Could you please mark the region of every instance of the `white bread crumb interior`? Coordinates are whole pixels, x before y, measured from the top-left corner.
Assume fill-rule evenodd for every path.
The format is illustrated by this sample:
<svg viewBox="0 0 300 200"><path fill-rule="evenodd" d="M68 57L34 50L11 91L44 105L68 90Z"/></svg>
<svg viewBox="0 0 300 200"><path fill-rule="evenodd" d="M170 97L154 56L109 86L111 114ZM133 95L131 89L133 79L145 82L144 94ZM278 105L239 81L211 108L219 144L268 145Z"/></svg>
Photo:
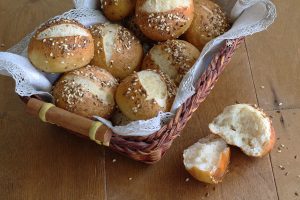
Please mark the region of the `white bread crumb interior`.
<svg viewBox="0 0 300 200"><path fill-rule="evenodd" d="M213 172L217 169L221 153L227 148L227 145L225 141L221 138L214 138L212 139L209 135L208 137L200 139L197 143L194 144L184 151L183 156L184 160L184 164L187 169L191 169L191 168L195 167L203 171L206 171Z"/></svg>
<svg viewBox="0 0 300 200"><path fill-rule="evenodd" d="M141 8L143 11L150 13L163 12L171 11L178 8L183 8L190 7L192 3L192 1L190 0L147 0L143 5Z"/></svg>
<svg viewBox="0 0 300 200"><path fill-rule="evenodd" d="M148 71L146 70L136 73L138 74L139 80L143 88L146 90L147 96L146 100L150 100L154 99L158 104L160 107L165 108L166 108L167 100L168 97L167 86L159 74L152 71Z"/></svg>
<svg viewBox="0 0 300 200"><path fill-rule="evenodd" d="M48 28L42 31L37 35L37 39L40 40L41 40L49 38L61 37L76 36L89 36L88 32L83 28L79 26L72 24L58 24L60 25L55 25Z"/></svg>
<svg viewBox="0 0 300 200"><path fill-rule="evenodd" d="M240 147L243 151L249 155L258 156L263 152L265 144L266 144L270 141L271 133L271 123L268 117L264 113L257 109L247 104L238 104L229 106L224 109L223 113L216 117L210 125L209 123L209 127L212 132L222 137L228 143L235 146Z"/></svg>

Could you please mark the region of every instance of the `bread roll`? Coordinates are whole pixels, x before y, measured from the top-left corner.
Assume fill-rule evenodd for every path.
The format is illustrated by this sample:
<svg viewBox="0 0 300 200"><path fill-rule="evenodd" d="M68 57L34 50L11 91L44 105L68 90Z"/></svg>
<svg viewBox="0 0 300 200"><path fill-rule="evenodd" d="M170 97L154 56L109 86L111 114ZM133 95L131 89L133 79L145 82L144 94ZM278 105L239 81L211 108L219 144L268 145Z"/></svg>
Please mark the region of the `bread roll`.
<svg viewBox="0 0 300 200"><path fill-rule="evenodd" d="M230 27L226 16L224 11L220 7L220 6L210 0L194 0L195 10L195 14L194 19L191 25L185 34L185 39L189 42L196 46L201 51L205 45L211 40L221 35L227 31Z"/></svg>
<svg viewBox="0 0 300 200"><path fill-rule="evenodd" d="M178 86L179 85L183 77L194 64L198 58L200 54L199 50L191 44L185 41L181 40L169 40L165 42L154 46L148 53L145 57L143 62L142 69L158 69L167 74Z"/></svg>
<svg viewBox="0 0 300 200"><path fill-rule="evenodd" d="M133 74L123 80L120 84L117 89L116 96L116 101L119 108L125 116L132 120L144 120L152 118L157 116L160 111L165 112L170 111L170 109L176 94L176 86L164 73L153 70L145 70Z"/></svg>
<svg viewBox="0 0 300 200"><path fill-rule="evenodd" d="M233 145L238 147L246 154L250 156L257 157L261 157L265 155L271 151L274 146L276 138L274 129L271 121L267 116L262 110L247 104L237 104L230 106L226 107L223 112L214 119L209 125L211 132L223 138L228 144Z"/></svg>
<svg viewBox="0 0 300 200"><path fill-rule="evenodd" d="M33 65L39 69L46 72L53 73L58 73L70 71L78 68L83 67L89 63L94 55L94 46L93 39L89 31L84 26L73 20L63 19L56 20L52 20L48 22L38 29L32 38L29 44L28 49L28 56Z"/></svg>
<svg viewBox="0 0 300 200"><path fill-rule="evenodd" d="M136 0L100 0L101 6L101 8L104 14L109 20L114 21L119 21L130 15L134 13L135 6L136 4Z"/></svg>
<svg viewBox="0 0 300 200"><path fill-rule="evenodd" d="M93 36L95 44L95 55L92 64L99 66L106 69L108 71L114 76L120 79L122 79L126 77L134 71L137 71L140 66L143 56L143 50L142 46L137 38L127 29L117 24L98 24L91 27L91 32Z"/></svg>
<svg viewBox="0 0 300 200"><path fill-rule="evenodd" d="M99 116L105 118L109 118L114 109L115 105L114 96L117 85L117 80L107 71L96 66L92 66L88 65L88 66L67 73L62 76L57 82L54 86L53 90L53 94L55 101L56 106L77 114L82 116L90 118L94 116Z"/></svg>
<svg viewBox="0 0 300 200"><path fill-rule="evenodd" d="M228 166L230 162L230 149L227 145L225 141L219 137L212 134L206 137L201 139L196 143L189 147L188 149L184 150L183 156L184 160L184 165L187 171L196 179L202 182L213 184L220 183L228 170Z"/></svg>
<svg viewBox="0 0 300 200"><path fill-rule="evenodd" d="M157 41L165 41L169 39L176 39L186 31L190 25L193 19L193 15L194 9L193 0L166 0L162 1L154 0L137 0L136 11L136 15L137 23L144 34L151 39Z"/></svg>

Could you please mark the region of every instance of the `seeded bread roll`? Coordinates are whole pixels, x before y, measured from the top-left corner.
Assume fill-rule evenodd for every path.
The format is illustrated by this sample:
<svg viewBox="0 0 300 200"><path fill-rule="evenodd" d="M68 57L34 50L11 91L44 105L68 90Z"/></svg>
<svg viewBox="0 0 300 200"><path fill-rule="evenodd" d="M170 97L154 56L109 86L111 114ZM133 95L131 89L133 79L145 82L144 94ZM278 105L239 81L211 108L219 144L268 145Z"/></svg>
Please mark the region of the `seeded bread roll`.
<svg viewBox="0 0 300 200"><path fill-rule="evenodd" d="M145 70L133 74L124 79L120 84L117 89L116 96L116 101L119 108L125 116L132 120L144 120L152 118L157 116L160 111L166 112L171 110L170 109L176 94L176 87L174 83L168 78L168 76L160 72L153 70Z"/></svg>
<svg viewBox="0 0 300 200"><path fill-rule="evenodd" d="M166 0L162 1L154 0L137 0L136 11L136 15L137 23L144 34L151 39L157 41L165 41L169 39L176 39L186 31L190 25L193 19L193 15L194 9L193 0Z"/></svg>
<svg viewBox="0 0 300 200"><path fill-rule="evenodd" d="M62 76L54 86L53 90L53 94L55 101L56 106L77 114L82 116L90 118L94 116L99 116L105 118L109 118L114 109L115 105L114 96L117 85L117 80L107 71L96 66L92 66L88 65L88 66L69 72Z"/></svg>
<svg viewBox="0 0 300 200"><path fill-rule="evenodd" d="M156 69L160 70L165 73L178 85L179 85L183 77L194 64L198 58L200 54L199 50L191 44L185 41L181 40L169 40L165 42L154 46L148 53L145 57L143 62L142 69Z"/></svg>
<svg viewBox="0 0 300 200"><path fill-rule="evenodd" d="M84 26L73 20L63 19L57 20L52 20L48 22L38 29L35 34L32 38L29 44L28 49L28 57L35 67L43 71L51 73L58 73L70 71L78 68L83 67L89 63L94 55L94 46L93 39L89 31Z"/></svg>
<svg viewBox="0 0 300 200"><path fill-rule="evenodd" d="M134 13L135 6L136 4L136 0L100 0L101 6L101 8L104 14L109 20L114 21L119 21L130 15Z"/></svg>
<svg viewBox="0 0 300 200"><path fill-rule="evenodd" d="M230 26L224 11L220 7L220 6L213 2L209 0L194 0L195 10L195 14L194 19L191 25L185 34L185 39L189 42L196 46L201 51L205 45L211 40L223 34L228 30Z"/></svg>
<svg viewBox="0 0 300 200"><path fill-rule="evenodd" d="M122 79L126 77L134 71L137 71L140 66L143 56L143 50L142 46L137 38L127 29L117 24L109 24L98 24L91 27L91 32L93 36L95 45L95 55L92 61L93 64L104 68L117 78Z"/></svg>

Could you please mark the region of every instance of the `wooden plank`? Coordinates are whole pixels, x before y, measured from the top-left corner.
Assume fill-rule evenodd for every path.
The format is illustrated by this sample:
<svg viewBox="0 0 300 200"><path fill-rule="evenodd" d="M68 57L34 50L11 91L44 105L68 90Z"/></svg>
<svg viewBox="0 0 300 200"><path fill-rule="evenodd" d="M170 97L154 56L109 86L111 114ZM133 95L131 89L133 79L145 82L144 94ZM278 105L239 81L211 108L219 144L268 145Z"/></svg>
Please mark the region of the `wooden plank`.
<svg viewBox="0 0 300 200"><path fill-rule="evenodd" d="M256 87L259 104L265 109L271 110L281 108L300 108L300 83L299 79L300 75L300 43L299 36L300 28L299 24L300 18L299 12L300 0L290 0L288 3L280 0L274 0L274 2L277 7L278 17L275 22L268 31L247 38L247 48L249 52L250 61L253 72L253 77ZM260 88L264 85L264 89Z"/></svg>
<svg viewBox="0 0 300 200"><path fill-rule="evenodd" d="M299 145L300 141L300 137L299 133L300 127L299 120L300 122L300 109L291 109L287 110L270 112L270 115L273 116L273 122L278 138L276 146L276 150L272 151L271 157L276 183L278 190L279 200L296 199L300 199L300 147Z"/></svg>
<svg viewBox="0 0 300 200"><path fill-rule="evenodd" d="M25 107L18 97L14 93L14 82L8 78L0 76L0 147L0 199L105 199L105 167L104 152L103 148L89 141L85 141L80 138L71 135L64 130L41 122L37 119L30 116L24 112ZM47 0L41 1L15 0L0 0L0 23L1 27L0 32L0 43L4 43L7 48L18 41L35 27L49 18L72 8L72 1Z"/></svg>
<svg viewBox="0 0 300 200"><path fill-rule="evenodd" d="M229 173L222 184L215 186L207 186L194 180L190 176L185 170L182 161L182 151L200 138L208 134L208 124L227 105L233 104L237 101L247 103L256 103L256 97L253 86L245 48L243 45L237 52L229 66L225 71L209 98L201 105L183 132L181 137L177 139L162 161L152 166L141 164L118 155L110 151L106 151L107 194L108 199L166 199L225 199L232 200L249 199L272 200L277 199L276 189L274 183L270 161L268 156L262 159L253 159L249 158L236 149L233 150L232 161ZM191 179L186 182L186 178Z"/></svg>

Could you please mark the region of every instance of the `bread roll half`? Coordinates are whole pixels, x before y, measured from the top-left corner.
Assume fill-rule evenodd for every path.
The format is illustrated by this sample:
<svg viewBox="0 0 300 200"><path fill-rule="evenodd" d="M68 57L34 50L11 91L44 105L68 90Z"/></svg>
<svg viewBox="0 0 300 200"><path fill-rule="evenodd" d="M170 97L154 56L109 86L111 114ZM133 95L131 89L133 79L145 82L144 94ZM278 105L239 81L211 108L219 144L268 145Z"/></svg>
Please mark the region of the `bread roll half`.
<svg viewBox="0 0 300 200"><path fill-rule="evenodd" d="M209 125L211 132L223 138L227 143L238 147L246 154L250 156L257 157L261 157L265 155L271 151L274 146L276 138L274 129L271 121L267 115L260 109L256 107L246 104L237 104L230 106L226 107L223 112L214 119Z"/></svg>

